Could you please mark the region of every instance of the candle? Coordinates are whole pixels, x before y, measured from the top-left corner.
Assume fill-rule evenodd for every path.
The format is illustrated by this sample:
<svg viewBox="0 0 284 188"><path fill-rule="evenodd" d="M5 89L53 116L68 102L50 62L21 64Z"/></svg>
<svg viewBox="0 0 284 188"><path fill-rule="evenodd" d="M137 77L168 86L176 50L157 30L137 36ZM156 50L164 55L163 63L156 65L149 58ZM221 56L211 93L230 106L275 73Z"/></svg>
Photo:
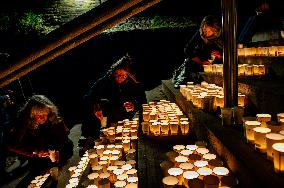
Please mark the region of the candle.
<svg viewBox="0 0 284 188"><path fill-rule="evenodd" d="M254 136L255 148L261 152L261 153L265 153L266 151L266 141L265 136L266 134L271 132L271 129L264 127L257 127L253 129L254 133Z"/></svg>
<svg viewBox="0 0 284 188"><path fill-rule="evenodd" d="M203 155L202 158L206 160L216 159L216 155L215 154L207 153Z"/></svg>
<svg viewBox="0 0 284 188"><path fill-rule="evenodd" d="M196 151L197 153L203 155L210 152L209 151L207 148L197 148Z"/></svg>
<svg viewBox="0 0 284 188"><path fill-rule="evenodd" d="M180 126L182 134L184 135L188 134L189 130L189 122L187 121L182 121L181 123L180 121Z"/></svg>
<svg viewBox="0 0 284 188"><path fill-rule="evenodd" d="M225 167L216 167L214 168L213 169L213 173L220 177L221 179L221 177L229 174L229 170Z"/></svg>
<svg viewBox="0 0 284 188"><path fill-rule="evenodd" d="M249 143L254 143L254 135L253 128L260 126L262 124L258 121L245 121L245 126L246 138Z"/></svg>
<svg viewBox="0 0 284 188"><path fill-rule="evenodd" d="M177 184L181 185L182 183L182 177L181 179L183 172L184 171L180 168L171 168L168 170L168 174L171 176L177 177L179 181L179 183Z"/></svg>
<svg viewBox="0 0 284 188"><path fill-rule="evenodd" d="M264 127L266 127L266 123L270 121L271 121L271 115L269 114L256 114L257 120L257 121L261 122L261 126Z"/></svg>
<svg viewBox="0 0 284 188"><path fill-rule="evenodd" d="M210 175L212 174L212 170L210 168L206 167L202 167L197 170L197 171L200 175L201 177L205 176Z"/></svg>
<svg viewBox="0 0 284 188"><path fill-rule="evenodd" d="M127 182L132 183L137 183L138 181L138 177L128 177L127 180Z"/></svg>
<svg viewBox="0 0 284 188"><path fill-rule="evenodd" d="M186 149L193 151L195 151L198 147L195 145L188 145L187 144Z"/></svg>
<svg viewBox="0 0 284 188"><path fill-rule="evenodd" d="M188 161L188 157L182 156L179 156L175 157L175 162L176 166L179 166L180 163L183 163Z"/></svg>
<svg viewBox="0 0 284 188"><path fill-rule="evenodd" d="M163 184L164 184L164 188L170 188L175 186L178 185L179 181L178 178L177 178L173 176L166 176L168 177L164 177L162 180Z"/></svg>
<svg viewBox="0 0 284 188"><path fill-rule="evenodd" d="M117 188L122 188L126 186L126 182L124 181L118 181L114 183L114 187Z"/></svg>
<svg viewBox="0 0 284 188"><path fill-rule="evenodd" d="M197 167L196 169L207 166L208 165L208 161L202 160L198 160L194 162L194 166Z"/></svg>
<svg viewBox="0 0 284 188"><path fill-rule="evenodd" d="M277 121L280 122L280 119L284 119L284 113L278 113L277 116Z"/></svg>
<svg viewBox="0 0 284 188"><path fill-rule="evenodd" d="M182 156L187 156L193 153L193 151L192 150L184 149L186 150L181 150L180 153Z"/></svg>
<svg viewBox="0 0 284 188"><path fill-rule="evenodd" d="M126 173L128 176L129 177L133 177L137 176L137 170L135 169L131 169L126 172Z"/></svg>
<svg viewBox="0 0 284 188"><path fill-rule="evenodd" d="M175 122L171 121L170 123L170 127L171 135L177 135L178 133L178 122Z"/></svg>
<svg viewBox="0 0 284 188"><path fill-rule="evenodd" d="M273 157L274 155L272 145L275 143L283 143L284 141L284 135L283 135L276 133L268 133L267 135L266 133L266 137L267 151L267 158L273 161Z"/></svg>
<svg viewBox="0 0 284 188"><path fill-rule="evenodd" d="M194 165L190 163L182 163L179 165L179 169L180 168L184 171L190 170L193 169Z"/></svg>
<svg viewBox="0 0 284 188"><path fill-rule="evenodd" d="M272 145L274 155L273 159L274 163L274 171L277 173L283 173L284 171L284 143L276 143Z"/></svg>
<svg viewBox="0 0 284 188"><path fill-rule="evenodd" d="M138 188L138 184L136 183L130 183L126 185L125 188Z"/></svg>
<svg viewBox="0 0 284 188"><path fill-rule="evenodd" d="M175 145L174 147L173 145L173 150L177 152L181 152L180 151L185 149L185 146L183 145Z"/></svg>

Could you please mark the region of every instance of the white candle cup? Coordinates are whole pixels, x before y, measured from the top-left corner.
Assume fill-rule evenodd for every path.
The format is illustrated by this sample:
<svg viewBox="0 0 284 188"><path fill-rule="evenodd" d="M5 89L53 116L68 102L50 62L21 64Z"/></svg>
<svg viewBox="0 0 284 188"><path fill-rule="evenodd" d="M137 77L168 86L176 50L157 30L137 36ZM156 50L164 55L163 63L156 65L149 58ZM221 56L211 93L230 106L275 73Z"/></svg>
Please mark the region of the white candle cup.
<svg viewBox="0 0 284 188"><path fill-rule="evenodd" d="M188 157L182 156L178 156L176 157L175 158L175 166L177 167L182 163L184 163L188 161Z"/></svg>
<svg viewBox="0 0 284 188"><path fill-rule="evenodd" d="M221 177L225 176L229 174L229 172L228 168L224 167L216 167L214 168L213 169L213 173L216 174L221 180Z"/></svg>
<svg viewBox="0 0 284 188"><path fill-rule="evenodd" d="M199 174L195 171L185 171L183 174L183 185L188 188L189 188L188 183L189 180L195 179L199 177Z"/></svg>
<svg viewBox="0 0 284 188"><path fill-rule="evenodd" d="M250 143L254 144L254 133L253 128L258 127L262 124L261 123L257 121L245 121L245 130L247 142Z"/></svg>
<svg viewBox="0 0 284 188"><path fill-rule="evenodd" d="M268 159L273 161L273 157L274 155L272 145L275 143L283 143L284 141L284 135L283 135L276 133L270 133L266 134L266 139L267 151L266 149L267 153L267 157Z"/></svg>
<svg viewBox="0 0 284 188"><path fill-rule="evenodd" d="M271 121L271 115L269 114L256 114L257 120L257 121L261 122L261 126L264 127L266 127L266 123L270 121Z"/></svg>
<svg viewBox="0 0 284 188"><path fill-rule="evenodd" d="M177 135L178 133L178 127L179 123L177 122L170 122L170 127L171 135Z"/></svg>
<svg viewBox="0 0 284 188"><path fill-rule="evenodd" d="M180 153L179 151L180 155L188 157L189 155L193 153L193 151L192 150L184 149L185 150L181 150Z"/></svg>
<svg viewBox="0 0 284 188"><path fill-rule="evenodd" d="M181 151L185 149L185 146L183 145L176 145L172 147L174 148L173 149L174 151L179 153Z"/></svg>
<svg viewBox="0 0 284 188"><path fill-rule="evenodd" d="M126 185L125 188L138 188L138 184L136 183L130 183Z"/></svg>
<svg viewBox="0 0 284 188"><path fill-rule="evenodd" d="M280 122L280 119L284 119L284 113L278 113L277 116L277 121Z"/></svg>
<svg viewBox="0 0 284 188"><path fill-rule="evenodd" d="M261 153L265 153L266 151L267 146L266 145L266 138L265 136L266 134L271 132L271 129L264 127L257 127L253 129L254 133L254 137L255 149L260 151Z"/></svg>
<svg viewBox="0 0 284 188"><path fill-rule="evenodd" d="M173 176L167 176L162 179L163 185L164 188L172 188L178 185L179 181L178 178L177 178Z"/></svg>
<svg viewBox="0 0 284 188"><path fill-rule="evenodd" d="M203 155L202 158L208 161L214 159L216 159L217 156L215 154L209 153L207 153Z"/></svg>
<svg viewBox="0 0 284 188"><path fill-rule="evenodd" d="M189 133L189 122L187 121L184 121L180 122L180 127L182 135L185 135Z"/></svg>
<svg viewBox="0 0 284 188"><path fill-rule="evenodd" d="M189 163L185 162L187 163L182 163L179 165L179 169L180 167L184 172L190 170L192 170L194 167L195 166L191 163Z"/></svg>
<svg viewBox="0 0 284 188"><path fill-rule="evenodd" d="M178 185L182 185L183 179L182 177L183 171L181 168L171 168L168 170L168 174L171 176L175 176L174 177L178 178L179 182Z"/></svg>
<svg viewBox="0 0 284 188"><path fill-rule="evenodd" d="M274 171L277 173L284 173L284 143L276 143L272 145L274 155L273 159L274 163Z"/></svg>
<svg viewBox="0 0 284 188"><path fill-rule="evenodd" d="M99 175L99 173L92 173L87 176L88 178L91 182L92 183L96 185L98 185Z"/></svg>

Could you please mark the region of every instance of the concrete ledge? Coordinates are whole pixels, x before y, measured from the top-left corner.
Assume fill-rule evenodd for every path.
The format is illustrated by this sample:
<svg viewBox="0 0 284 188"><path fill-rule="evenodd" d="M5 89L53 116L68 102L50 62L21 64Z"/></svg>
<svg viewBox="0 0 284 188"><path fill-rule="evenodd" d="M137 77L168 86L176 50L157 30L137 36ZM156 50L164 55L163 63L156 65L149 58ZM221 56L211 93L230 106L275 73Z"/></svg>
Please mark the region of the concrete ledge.
<svg viewBox="0 0 284 188"><path fill-rule="evenodd" d="M194 107L192 103L186 100L181 94L178 89L176 89L170 80L162 80L162 87L165 94L170 100L176 102L180 107L188 116L191 120L194 131L198 140L205 140L216 152L240 181L240 187L245 188L264 187L275 188L284 187L284 176L274 173L273 162L266 159L266 155L257 152L252 145L246 143L243 133L239 127L222 127L221 119L211 114L206 113Z"/></svg>

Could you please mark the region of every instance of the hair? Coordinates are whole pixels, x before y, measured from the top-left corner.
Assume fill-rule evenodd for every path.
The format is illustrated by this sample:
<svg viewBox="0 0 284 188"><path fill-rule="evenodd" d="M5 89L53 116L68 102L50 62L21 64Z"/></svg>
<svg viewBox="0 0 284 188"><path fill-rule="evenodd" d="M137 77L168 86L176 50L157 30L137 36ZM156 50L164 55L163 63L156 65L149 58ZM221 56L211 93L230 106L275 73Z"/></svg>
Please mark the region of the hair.
<svg viewBox="0 0 284 188"><path fill-rule="evenodd" d="M202 30L202 29L204 26L205 25L210 27L214 29L215 32L214 37L219 37L221 33L221 28L222 28L220 23L218 19L214 16L212 15L209 15L205 16L201 22L200 29L201 34L203 35Z"/></svg>
<svg viewBox="0 0 284 188"><path fill-rule="evenodd" d="M21 139L28 128L32 128L35 124L34 119L34 112L37 110L47 110L48 112L48 117L47 122L51 124L56 124L62 121L62 119L59 113L57 106L46 97L47 96L41 95L32 95L19 111L18 114L19 121L21 127L19 133L19 135L20 139Z"/></svg>

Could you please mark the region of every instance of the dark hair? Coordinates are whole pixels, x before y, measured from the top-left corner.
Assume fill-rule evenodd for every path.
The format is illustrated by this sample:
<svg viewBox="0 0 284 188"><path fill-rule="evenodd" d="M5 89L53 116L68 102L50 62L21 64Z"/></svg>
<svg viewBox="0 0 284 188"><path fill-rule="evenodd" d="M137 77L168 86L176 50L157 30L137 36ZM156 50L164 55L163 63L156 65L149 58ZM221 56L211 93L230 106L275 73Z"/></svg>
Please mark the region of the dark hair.
<svg viewBox="0 0 284 188"><path fill-rule="evenodd" d="M207 15L209 16L205 16L202 21L201 24L200 28L201 26L202 28L205 24L206 25L215 29L217 32L221 30L221 25L219 21L216 17L212 15Z"/></svg>
<svg viewBox="0 0 284 188"><path fill-rule="evenodd" d="M112 64L108 71L108 74L113 74L116 70L121 69L123 69L127 71L127 72L131 72L131 66L133 62L133 59L128 55L130 54L127 54L125 55L114 63L115 64Z"/></svg>

